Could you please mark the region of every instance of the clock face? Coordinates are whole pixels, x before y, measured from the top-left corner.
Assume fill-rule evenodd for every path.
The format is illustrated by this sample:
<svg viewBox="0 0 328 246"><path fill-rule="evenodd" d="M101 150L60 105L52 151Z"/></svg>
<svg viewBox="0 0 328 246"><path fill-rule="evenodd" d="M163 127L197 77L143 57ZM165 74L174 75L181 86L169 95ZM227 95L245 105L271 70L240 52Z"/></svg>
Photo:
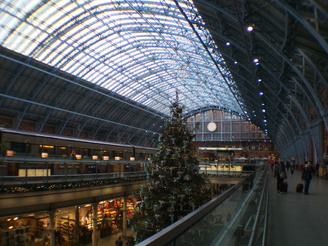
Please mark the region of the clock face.
<svg viewBox="0 0 328 246"><path fill-rule="evenodd" d="M215 131L217 127L216 123L212 122L211 122L207 125L207 129L211 132Z"/></svg>

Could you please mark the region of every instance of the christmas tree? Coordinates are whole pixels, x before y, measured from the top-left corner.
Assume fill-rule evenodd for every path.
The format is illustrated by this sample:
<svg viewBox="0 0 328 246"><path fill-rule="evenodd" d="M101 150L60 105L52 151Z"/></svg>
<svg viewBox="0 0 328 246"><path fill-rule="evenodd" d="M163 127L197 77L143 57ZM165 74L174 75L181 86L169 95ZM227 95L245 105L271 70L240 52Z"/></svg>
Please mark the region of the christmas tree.
<svg viewBox="0 0 328 246"><path fill-rule="evenodd" d="M153 159L150 164L145 167L147 174L147 184L141 188L137 195L140 199L140 204L136 207L132 222L132 227L137 233L137 241L139 242L147 238L183 217L205 203L210 200L209 181L198 172L198 162L194 146L192 143L193 136L189 131L182 118L183 108L179 103L177 94L175 102L171 105L172 117L166 122L163 133L159 137L158 153Z"/></svg>

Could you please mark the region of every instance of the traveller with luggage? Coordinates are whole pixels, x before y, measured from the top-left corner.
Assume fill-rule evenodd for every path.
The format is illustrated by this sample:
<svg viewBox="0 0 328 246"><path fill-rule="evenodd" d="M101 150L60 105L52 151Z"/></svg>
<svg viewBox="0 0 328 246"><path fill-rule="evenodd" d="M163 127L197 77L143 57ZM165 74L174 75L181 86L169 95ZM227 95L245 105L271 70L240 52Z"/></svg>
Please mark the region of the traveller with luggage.
<svg viewBox="0 0 328 246"><path fill-rule="evenodd" d="M277 191L280 193L287 192L288 190L288 184L285 180L287 177L286 168L284 162L280 161L282 162L276 162L274 171L275 169L274 175L277 179Z"/></svg>
<svg viewBox="0 0 328 246"><path fill-rule="evenodd" d="M302 180L304 180L304 194L308 195L309 193L310 181L311 183L312 176L314 172L314 170L312 166L311 162L308 162L305 166L305 167L302 174Z"/></svg>

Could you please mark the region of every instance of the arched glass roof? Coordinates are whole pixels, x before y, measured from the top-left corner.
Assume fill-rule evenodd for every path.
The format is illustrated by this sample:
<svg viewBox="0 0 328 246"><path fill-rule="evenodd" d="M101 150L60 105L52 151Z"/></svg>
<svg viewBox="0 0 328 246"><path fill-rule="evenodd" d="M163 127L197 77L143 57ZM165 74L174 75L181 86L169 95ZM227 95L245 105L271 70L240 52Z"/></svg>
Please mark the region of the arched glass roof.
<svg viewBox="0 0 328 246"><path fill-rule="evenodd" d="M79 0L75 1L67 0L34 1L10 0L3 0L0 4L0 45L50 65L126 97L165 114L169 114L169 107L177 90L187 112L214 105L243 114L234 90L235 86L220 54L216 53L214 43L205 29L204 25L191 1L153 0L105 0Z"/></svg>

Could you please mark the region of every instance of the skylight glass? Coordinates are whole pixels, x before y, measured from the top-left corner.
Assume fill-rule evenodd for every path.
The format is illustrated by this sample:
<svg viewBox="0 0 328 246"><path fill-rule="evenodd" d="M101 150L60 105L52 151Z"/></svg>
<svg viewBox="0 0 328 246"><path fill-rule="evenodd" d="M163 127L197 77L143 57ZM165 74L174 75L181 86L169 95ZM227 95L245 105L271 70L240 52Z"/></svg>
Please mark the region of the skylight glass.
<svg viewBox="0 0 328 246"><path fill-rule="evenodd" d="M123 1L81 0L77 1L61 0L41 1L43 0L21 1L2 0L0 4L0 45L58 68L90 82L98 85L168 115L177 90L179 91L181 100L187 111L214 105L226 108L242 114L238 101L227 83L226 78L231 76L226 69L219 68L203 45L208 45L209 35L203 28L200 32L196 22L201 20L193 6L192 1L188 0L175 2L170 0L129 0ZM190 20L185 19L186 15Z"/></svg>

